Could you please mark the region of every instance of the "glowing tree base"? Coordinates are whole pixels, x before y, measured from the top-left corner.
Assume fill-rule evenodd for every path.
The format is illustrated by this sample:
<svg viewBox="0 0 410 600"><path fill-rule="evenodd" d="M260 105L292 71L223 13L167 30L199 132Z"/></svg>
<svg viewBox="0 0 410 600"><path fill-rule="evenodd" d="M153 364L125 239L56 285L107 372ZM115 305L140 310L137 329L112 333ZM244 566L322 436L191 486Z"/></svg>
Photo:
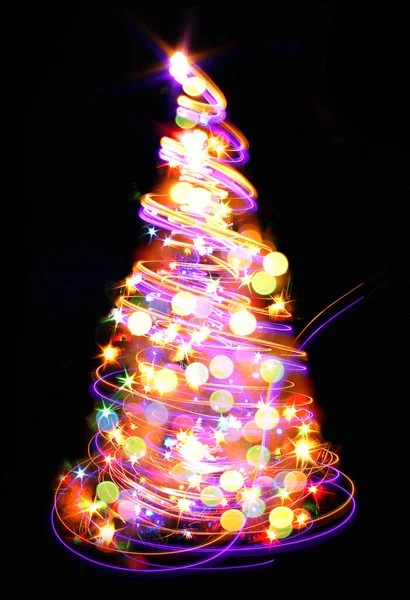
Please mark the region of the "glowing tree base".
<svg viewBox="0 0 410 600"><path fill-rule="evenodd" d="M225 120L226 101L221 92L205 74L179 51L172 57L170 72L186 93L178 98L175 135L162 138L160 156L170 170L170 177L157 193L142 197L140 215L148 224L148 259L138 261L122 287L107 321L110 332L108 345L102 347L102 363L95 372L94 394L98 402L93 421L95 434L89 445L89 458L59 477L52 517L55 533L70 550L89 560L118 569L149 572L189 569L233 568L270 563L276 554L324 539L347 523L354 510L353 485L337 468L338 457L322 439L313 411L306 366L306 353L296 347L291 325L291 304L287 296L288 260L269 240L264 240L255 221L249 216L256 208L256 190L235 168L247 162L247 141L240 131Z"/></svg>
<svg viewBox="0 0 410 600"><path fill-rule="evenodd" d="M158 499L155 505L146 503L146 490L143 483L129 490L121 490L116 510L95 499L95 491L101 481L99 464L84 462L65 476L56 493L56 503L52 517L54 531L63 544L70 550L94 563L122 570L153 572L158 571L224 569L265 565L271 562L277 554L324 541L347 524L354 511L353 488L350 480L333 467L316 465L307 490L298 496L297 503L301 508L288 509L280 502L272 502L267 508L277 511L268 523L263 516L248 518L240 530L232 532L221 530L220 518L230 512L221 508L211 511L209 505L205 511L199 500L187 514L173 506L167 506ZM260 478L259 485L271 488L270 477L277 471L276 481L284 471L271 468ZM231 508L231 524L236 530L239 511ZM260 504L248 500L249 509L260 509ZM272 496L272 489L265 495ZM293 492L293 508L295 503Z"/></svg>

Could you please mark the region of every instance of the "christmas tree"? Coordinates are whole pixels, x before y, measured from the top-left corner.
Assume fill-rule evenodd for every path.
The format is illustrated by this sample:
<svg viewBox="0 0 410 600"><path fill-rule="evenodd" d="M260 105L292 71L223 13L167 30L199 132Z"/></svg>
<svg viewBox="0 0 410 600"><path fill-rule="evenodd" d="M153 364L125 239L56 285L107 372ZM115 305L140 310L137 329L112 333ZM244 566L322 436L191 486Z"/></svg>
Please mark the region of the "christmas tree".
<svg viewBox="0 0 410 600"><path fill-rule="evenodd" d="M121 569L163 571L185 568L194 569L271 562L276 554L322 538L346 523L353 511L353 485L337 468L338 456L323 439L315 417L306 366L306 353L297 345L292 328L292 303L289 297L289 260L263 234L252 214L256 211L256 189L237 169L247 161L247 140L236 127L225 120L226 100L217 86L180 51L171 57L170 74L181 87L173 136L161 138L160 157L168 174L157 193L142 196L140 216L147 224L148 242L144 259L138 260L122 285L108 318L109 340L101 348L101 362L95 373L94 391L98 401L93 418L95 433L89 445L89 457L59 476L53 512L53 528L63 544L87 559Z"/></svg>

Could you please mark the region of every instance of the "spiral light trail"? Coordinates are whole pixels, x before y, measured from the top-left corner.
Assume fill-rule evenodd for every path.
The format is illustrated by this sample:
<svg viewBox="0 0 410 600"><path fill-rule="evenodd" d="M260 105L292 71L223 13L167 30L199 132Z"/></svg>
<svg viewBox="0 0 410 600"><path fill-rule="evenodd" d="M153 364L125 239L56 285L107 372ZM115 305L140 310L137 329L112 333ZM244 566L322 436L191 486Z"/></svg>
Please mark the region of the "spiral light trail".
<svg viewBox="0 0 410 600"><path fill-rule="evenodd" d="M170 73L185 91L177 100L177 134L161 139L160 156L171 172L166 188L142 198L140 216L148 225L150 257L134 264L109 316L110 342L102 348L101 363L96 371L93 389L98 402L95 413L95 433L89 445L89 458L62 473L58 480L52 517L54 532L69 549L91 561L119 569L148 572L254 566L271 562L276 554L326 537L349 521L354 509L353 483L337 469L338 456L321 437L309 390L305 352L295 346L287 288L288 260L262 237L250 215L257 209L255 188L237 169L248 160L248 142L241 132L225 120L226 99L216 85L179 51L171 59Z"/></svg>

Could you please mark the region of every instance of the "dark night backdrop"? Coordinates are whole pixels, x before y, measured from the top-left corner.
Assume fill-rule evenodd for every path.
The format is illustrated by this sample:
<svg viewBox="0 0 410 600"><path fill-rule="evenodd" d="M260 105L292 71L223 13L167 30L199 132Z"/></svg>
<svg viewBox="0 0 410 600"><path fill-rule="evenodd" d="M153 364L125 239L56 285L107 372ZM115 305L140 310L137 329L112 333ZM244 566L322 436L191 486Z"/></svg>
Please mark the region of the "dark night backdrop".
<svg viewBox="0 0 410 600"><path fill-rule="evenodd" d="M44 3L24 13L22 43L25 66L21 113L27 229L24 271L31 270L29 318L17 332L22 383L28 397L28 421L37 424L32 431L33 457L25 483L36 501L30 508L33 532L24 543L24 561L33 566L33 576L44 597L63 598L68 587L78 594L152 591L161 594L212 592L244 594L243 585L254 583L259 594L286 592L289 597L330 597L348 589L393 591L399 575L396 564L405 507L397 454L400 412L405 400L399 381L403 374L398 346L408 309L400 288L405 278L404 254L407 147L404 131L406 110L403 16L372 5L371 11L320 4L308 9L296 5L279 9L272 3L206 3L195 5L111 1L70 4L63 9ZM172 120L176 104L165 79L147 75L163 59L146 28L174 47L184 38L193 52L213 52L201 63L228 97L228 117L250 140L250 159L245 172L259 192L259 215L264 224L269 223L279 247L290 259L299 314L304 324L328 304L361 282L382 272L368 297L322 331L310 346L310 366L318 404L325 416L324 437L341 446L342 468L357 482L358 518L348 531L323 545L281 557L267 570L218 575L198 575L155 581L114 575L73 559L52 538L48 525L53 479L64 459L82 459L90 434L86 420L94 405L88 393L95 357L97 321L112 308L108 288L129 273L135 249L141 241L137 202L130 200L133 182L144 194L156 185L160 124Z"/></svg>

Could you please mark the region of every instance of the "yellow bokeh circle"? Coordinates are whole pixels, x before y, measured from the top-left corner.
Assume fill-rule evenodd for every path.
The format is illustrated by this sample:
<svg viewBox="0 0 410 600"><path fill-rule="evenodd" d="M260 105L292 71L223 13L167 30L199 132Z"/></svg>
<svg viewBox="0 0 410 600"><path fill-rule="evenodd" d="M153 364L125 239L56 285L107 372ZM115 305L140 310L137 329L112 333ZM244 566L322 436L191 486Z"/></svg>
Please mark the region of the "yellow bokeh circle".
<svg viewBox="0 0 410 600"><path fill-rule="evenodd" d="M206 454L206 449L204 445L199 441L194 438L190 438L181 446L180 451L181 455L190 463L196 463L202 461Z"/></svg>
<svg viewBox="0 0 410 600"><path fill-rule="evenodd" d="M288 507L284 506L274 508L269 515L269 521L272 527L276 529L284 529L291 526L292 522L294 518L294 514L292 510Z"/></svg>
<svg viewBox="0 0 410 600"><path fill-rule="evenodd" d="M128 318L127 324L130 331L132 335L139 336L146 335L150 330L152 326L152 320L149 314L142 311L134 311Z"/></svg>
<svg viewBox="0 0 410 600"><path fill-rule="evenodd" d="M118 499L119 495L119 489L116 484L110 481L104 481L99 483L96 487L96 494L99 499L107 504L113 503Z"/></svg>
<svg viewBox="0 0 410 600"><path fill-rule="evenodd" d="M275 359L269 359L261 365L260 372L261 378L265 381L269 383L275 383L283 378L284 372L284 366L279 360Z"/></svg>
<svg viewBox="0 0 410 600"><path fill-rule="evenodd" d="M258 427L263 430L269 430L274 428L277 424L279 420L279 413L274 407L270 406L262 406L255 414L255 421Z"/></svg>
<svg viewBox="0 0 410 600"><path fill-rule="evenodd" d="M125 454L129 457L134 456L132 457L142 458L146 453L147 448L145 442L142 438L135 436L131 436L126 439L123 445L123 450Z"/></svg>
<svg viewBox="0 0 410 600"><path fill-rule="evenodd" d="M232 407L234 403L234 397L229 391L221 389L223 390L217 390L212 393L210 397L210 403L211 407L215 412L224 413L229 411Z"/></svg>
<svg viewBox="0 0 410 600"><path fill-rule="evenodd" d="M218 355L213 358L210 363L209 368L211 373L215 378L220 379L224 379L229 377L233 372L234 368L234 364L232 360L228 356L222 355Z"/></svg>
<svg viewBox="0 0 410 600"><path fill-rule="evenodd" d="M265 271L257 271L253 276L251 282L252 287L254 291L260 295L269 295L275 290L276 286L276 278Z"/></svg>
<svg viewBox="0 0 410 600"><path fill-rule="evenodd" d="M289 264L287 259L285 255L279 252L272 252L265 256L263 260L263 267L266 272L270 275L275 276L279 276L285 273L288 269Z"/></svg>
<svg viewBox="0 0 410 600"><path fill-rule="evenodd" d="M256 318L252 313L245 309L239 310L233 313L230 319L229 325L232 332L237 335L242 336L247 336L254 332L256 328L257 324Z"/></svg>
<svg viewBox="0 0 410 600"><path fill-rule="evenodd" d="M261 445L257 445L252 447L248 450L246 455L247 461L251 466L263 466L268 464L271 455L269 449Z"/></svg>
<svg viewBox="0 0 410 600"><path fill-rule="evenodd" d="M156 389L161 393L165 393L173 391L177 386L178 382L178 378L175 372L170 369L164 368L155 372L154 377L154 384Z"/></svg>
<svg viewBox="0 0 410 600"><path fill-rule="evenodd" d="M187 79L183 85L183 89L185 93L192 97L195 97L203 94L206 89L206 85L205 81L201 78L193 76Z"/></svg>
<svg viewBox="0 0 410 600"><path fill-rule="evenodd" d="M237 491L243 486L244 480L243 476L239 471L233 470L228 470L223 473L220 478L220 485L225 491L232 492Z"/></svg>
<svg viewBox="0 0 410 600"><path fill-rule="evenodd" d="M207 506L216 506L222 503L223 496L223 492L219 487L215 486L206 486L201 492L201 501Z"/></svg>
<svg viewBox="0 0 410 600"><path fill-rule="evenodd" d="M176 315L185 316L192 314L195 310L197 304L197 300L195 296L189 292L183 291L174 295L171 302L173 311Z"/></svg>
<svg viewBox="0 0 410 600"><path fill-rule="evenodd" d="M187 196L189 191L193 188L192 184L185 182L180 182L175 185L171 188L170 195L171 199L175 202L179 204L187 204Z"/></svg>
<svg viewBox="0 0 410 600"><path fill-rule="evenodd" d="M220 520L221 526L227 531L235 532L240 530L245 525L246 519L245 515L240 511L236 509L229 509L222 514Z"/></svg>

